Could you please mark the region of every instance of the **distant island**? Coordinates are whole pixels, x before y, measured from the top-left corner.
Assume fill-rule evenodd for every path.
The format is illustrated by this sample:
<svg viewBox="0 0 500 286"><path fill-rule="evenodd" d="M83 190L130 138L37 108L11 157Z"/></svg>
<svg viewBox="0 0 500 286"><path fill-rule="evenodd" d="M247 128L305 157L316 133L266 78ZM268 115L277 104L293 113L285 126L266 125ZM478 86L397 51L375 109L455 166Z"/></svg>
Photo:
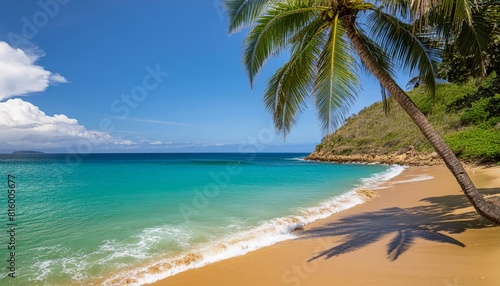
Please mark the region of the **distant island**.
<svg viewBox="0 0 500 286"><path fill-rule="evenodd" d="M11 153L13 154L45 154L44 152L38 151L37 151L21 150L19 151L15 151Z"/></svg>

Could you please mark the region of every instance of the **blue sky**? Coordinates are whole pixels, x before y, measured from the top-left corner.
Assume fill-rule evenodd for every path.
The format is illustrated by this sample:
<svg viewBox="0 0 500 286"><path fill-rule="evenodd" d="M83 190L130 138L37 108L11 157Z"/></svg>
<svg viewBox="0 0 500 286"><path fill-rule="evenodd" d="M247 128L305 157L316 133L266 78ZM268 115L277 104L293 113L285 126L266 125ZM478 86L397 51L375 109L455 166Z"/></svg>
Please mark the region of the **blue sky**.
<svg viewBox="0 0 500 286"><path fill-rule="evenodd" d="M266 112L261 99L266 80L286 58L282 57L270 61L251 91L241 63L241 49L244 32L228 36L227 31L227 20L220 1L206 0L162 1L158 0L140 1L125 0L117 1L48 0L32 1L0 1L0 125L0 154L20 149L28 149L52 152L172 152L237 151L244 146L255 145L254 149L261 152L288 151L311 152L323 136L312 105L301 116L298 124L284 142L282 137L272 132L271 115ZM375 80L363 77L363 88L352 114L380 98L379 87ZM404 85L408 78L403 78L400 83Z"/></svg>

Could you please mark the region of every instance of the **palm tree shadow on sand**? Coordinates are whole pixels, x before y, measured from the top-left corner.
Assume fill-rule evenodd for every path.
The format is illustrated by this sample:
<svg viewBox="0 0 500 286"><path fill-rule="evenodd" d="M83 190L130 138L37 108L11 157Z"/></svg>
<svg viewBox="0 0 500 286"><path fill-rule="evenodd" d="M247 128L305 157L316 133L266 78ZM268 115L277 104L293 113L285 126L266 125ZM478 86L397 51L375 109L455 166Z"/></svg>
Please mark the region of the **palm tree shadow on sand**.
<svg viewBox="0 0 500 286"><path fill-rule="evenodd" d="M309 261L321 258L329 259L329 258L357 250L375 242L387 235L395 235L387 246L387 258L392 262L414 245L417 238L435 242L452 244L461 247L466 247L463 243L446 234L454 234L461 233L469 229L476 229L494 227L493 223L481 217L473 210L465 212L459 210L472 206L464 195L447 195L449 196L433 197L422 199L430 205L403 209L397 207L383 209L379 211L360 214L346 217L337 222L331 223L323 227L314 228L300 233L301 239L322 238L328 237L340 239L341 243L313 256ZM490 196L500 195L500 188L494 189L481 189L480 191L483 195Z"/></svg>

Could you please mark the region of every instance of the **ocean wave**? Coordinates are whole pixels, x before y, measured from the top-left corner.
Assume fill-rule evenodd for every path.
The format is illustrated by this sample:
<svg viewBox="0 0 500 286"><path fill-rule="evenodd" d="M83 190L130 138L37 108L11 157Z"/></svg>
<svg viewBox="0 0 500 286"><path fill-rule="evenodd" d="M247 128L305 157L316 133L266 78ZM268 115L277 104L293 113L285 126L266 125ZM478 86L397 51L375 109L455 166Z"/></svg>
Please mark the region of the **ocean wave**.
<svg viewBox="0 0 500 286"><path fill-rule="evenodd" d="M94 273L94 277L89 276L88 270L94 265L107 265L107 268L103 270L105 272L110 269L126 268L130 263L148 259L159 243L167 244L171 248L185 249L189 247L189 242L193 233L188 226L177 226L167 225L163 226L147 228L143 230L138 234L131 237L128 242L120 242L116 240L105 240L101 246L95 251L88 253L84 253L83 250L75 253L70 249L61 245L38 247L33 249L33 253L39 253L32 265L27 270L28 275L25 275L28 280L34 283L45 283L56 276L69 278L75 283L83 283L91 279L99 278L100 274Z"/></svg>
<svg viewBox="0 0 500 286"><path fill-rule="evenodd" d="M89 264L88 260L89 254L85 255L78 253L72 253L71 250L60 245L55 245L57 246L35 248L34 250L39 251L43 250L42 254L37 257L37 258L28 269L25 274L27 280L36 284L42 283L46 284L48 277L54 275L61 277L63 276L70 277L76 281L81 281L89 278L87 271Z"/></svg>
<svg viewBox="0 0 500 286"><path fill-rule="evenodd" d="M404 180L394 181L390 183L392 184L396 184L407 183L423 181L433 179L434 177L430 175L420 175L418 176L414 176L414 177L410 179Z"/></svg>
<svg viewBox="0 0 500 286"><path fill-rule="evenodd" d="M285 160L292 161L306 161L305 158L306 157L298 157L296 158L285 158Z"/></svg>
<svg viewBox="0 0 500 286"><path fill-rule="evenodd" d="M241 159L243 160L187 160L179 161L157 162L153 163L156 165L164 165L168 166L175 165L195 165L214 166L235 165L251 165L252 163L246 158Z"/></svg>
<svg viewBox="0 0 500 286"><path fill-rule="evenodd" d="M360 187L372 188L376 188L380 187L381 184L388 181L402 173L406 168L405 166L395 165L394 165L390 167L390 168L383 172L374 175L368 178L365 178L361 180L361 185Z"/></svg>
<svg viewBox="0 0 500 286"><path fill-rule="evenodd" d="M398 175L406 168L402 166L391 166L388 170L374 175L368 178L362 179L359 185L351 191L321 202L313 207L298 209L294 215L264 221L258 226L220 239L212 243L203 245L177 256L161 259L139 268L122 272L104 281L103 285L142 285L151 283L193 268L198 268L211 263L242 255L255 250L297 237L293 231L312 222L353 207L364 202L364 197L355 190L362 188L375 188Z"/></svg>

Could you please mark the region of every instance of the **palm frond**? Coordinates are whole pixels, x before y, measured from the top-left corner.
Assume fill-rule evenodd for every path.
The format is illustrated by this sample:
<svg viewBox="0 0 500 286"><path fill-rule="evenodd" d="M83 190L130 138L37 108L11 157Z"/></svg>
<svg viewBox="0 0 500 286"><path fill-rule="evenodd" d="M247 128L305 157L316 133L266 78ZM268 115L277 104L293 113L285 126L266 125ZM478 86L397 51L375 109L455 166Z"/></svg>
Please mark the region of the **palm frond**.
<svg viewBox="0 0 500 286"><path fill-rule="evenodd" d="M377 62L382 69L384 69L387 74L394 78L395 70L392 62L390 57L381 49L379 45L367 36L362 29L358 26L355 27L366 48L369 50L370 54ZM381 94L383 105L383 109L385 114L389 114L391 109L390 104L390 94L387 89L380 85L381 90ZM366 73L373 76L369 70L366 66L363 61L360 61L361 65Z"/></svg>
<svg viewBox="0 0 500 286"><path fill-rule="evenodd" d="M419 26L422 27L432 25L437 22L432 20L431 15L439 17L439 21L445 24L453 26L459 25L463 22L465 22L472 26L472 12L477 3L483 1L469 0L413 0L409 1L393 0L381 0L383 1L396 2L395 6L406 6L405 3L410 3L410 9L412 17L419 20Z"/></svg>
<svg viewBox="0 0 500 286"><path fill-rule="evenodd" d="M285 4L277 3L270 8L265 14L258 18L257 24L247 36L244 42L244 47L243 60L249 79L251 87L255 78L266 60L280 52L290 44L289 39L298 31L309 24L324 8L318 7L312 7L303 1L291 1Z"/></svg>
<svg viewBox="0 0 500 286"><path fill-rule="evenodd" d="M383 108L384 114L389 115L391 111L391 96L388 90L381 84L380 84L382 99Z"/></svg>
<svg viewBox="0 0 500 286"><path fill-rule="evenodd" d="M412 9L412 5L415 5L415 1L405 0L384 0L372 1L368 0L368 2L375 2L379 8L380 9L387 13L391 14L392 15L396 15L401 18L404 19L409 19L414 15L415 11L413 10Z"/></svg>
<svg viewBox="0 0 500 286"><path fill-rule="evenodd" d="M377 43L367 36L363 30L358 26L355 27L364 44L370 52L370 54L377 62L391 77L395 77L395 70L393 62L392 64L392 59L388 55ZM367 73L371 74L367 68L361 60L362 67L366 70Z"/></svg>
<svg viewBox="0 0 500 286"><path fill-rule="evenodd" d="M489 43L491 28L484 17L483 13L474 13L472 17L473 21L473 25L464 24L461 28L455 43L459 53L464 56L472 55L472 62L471 70L475 71L475 75L484 76L486 75L486 65L485 52ZM480 68L473 68L478 67Z"/></svg>
<svg viewBox="0 0 500 286"><path fill-rule="evenodd" d="M357 97L359 83L354 69L356 62L352 56L349 49L350 47L343 36L345 32L341 24L337 13L334 18L330 28L328 31L327 39L319 59L317 75L314 84L314 90L315 102L322 128L326 133L339 126L349 111L349 108Z"/></svg>
<svg viewBox="0 0 500 286"><path fill-rule="evenodd" d="M433 37L438 38L443 42L445 47L455 46L458 53L465 57L472 56L470 63L470 67L474 75L479 76L483 75L486 71L486 60L484 55L489 41L489 34L490 30L482 10L486 5L479 5L480 1L471 3L467 0L444 0L431 9L426 17L429 19L427 27L432 29L430 31ZM416 23L422 22L422 19L417 19Z"/></svg>
<svg viewBox="0 0 500 286"><path fill-rule="evenodd" d="M297 117L302 111L306 104L306 99L310 94L312 87L312 82L315 74L317 58L322 41L321 25L322 21L317 20L298 32L293 42L292 53L289 61L282 66L268 81L267 87L263 99L267 110L272 113L275 127L277 131L283 133L284 137L288 134L293 126L296 122Z"/></svg>
<svg viewBox="0 0 500 286"><path fill-rule="evenodd" d="M266 8L277 0L226 0L222 3L227 13L228 19L228 29L230 34L235 33L242 29L242 28L247 27L253 24L257 18L259 16L264 12Z"/></svg>
<svg viewBox="0 0 500 286"><path fill-rule="evenodd" d="M387 54L392 56L393 62L400 65L405 70L411 73L418 72L428 90L433 94L435 93L436 79L436 74L435 70L439 61L440 49L433 48L438 45L429 38L424 37L414 33L411 25L404 23L397 18L377 10L373 10L367 17L368 24L371 28L369 32L371 37Z"/></svg>
<svg viewBox="0 0 500 286"><path fill-rule="evenodd" d="M469 0L443 0L438 3L434 8L443 18L446 22L451 23L456 27L462 25L462 22L464 22L470 26L472 25L472 7L470 4Z"/></svg>

